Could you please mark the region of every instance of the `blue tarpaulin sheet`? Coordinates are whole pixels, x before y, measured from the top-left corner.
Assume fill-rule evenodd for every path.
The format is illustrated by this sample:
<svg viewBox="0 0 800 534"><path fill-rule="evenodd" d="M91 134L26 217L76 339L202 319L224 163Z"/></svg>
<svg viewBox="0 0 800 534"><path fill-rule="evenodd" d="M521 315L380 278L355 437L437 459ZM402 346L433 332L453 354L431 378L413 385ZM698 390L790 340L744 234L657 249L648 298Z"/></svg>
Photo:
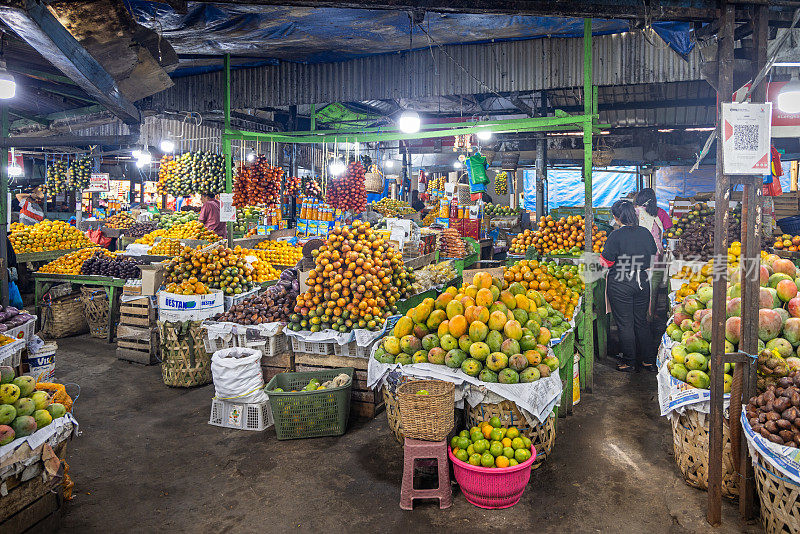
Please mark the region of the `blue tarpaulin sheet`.
<svg viewBox="0 0 800 534"><path fill-rule="evenodd" d="M636 168L632 166L600 168L593 171L592 188L592 205L597 206L609 206L620 198L625 196L636 188ZM581 168L548 168L547 175L547 208L551 209L559 207L584 206L585 192ZM535 210L535 170L526 168L523 172L523 180L525 196L525 209Z"/></svg>
<svg viewBox="0 0 800 534"><path fill-rule="evenodd" d="M407 50L409 44L410 22L406 11L220 4L189 2L186 14L177 13L165 2L130 0L126 3L137 22L156 31L170 42L178 54L214 56L225 54L311 63L339 61L369 55ZM583 19L571 18L427 12L422 26L437 45L505 41L549 37L583 37ZM657 22L652 25L656 34L678 53L685 57L695 45L690 40L688 23ZM592 24L594 35L620 33L632 30L629 21L596 19ZM426 49L432 44L427 35L416 27L412 49ZM185 74L180 68L178 74Z"/></svg>

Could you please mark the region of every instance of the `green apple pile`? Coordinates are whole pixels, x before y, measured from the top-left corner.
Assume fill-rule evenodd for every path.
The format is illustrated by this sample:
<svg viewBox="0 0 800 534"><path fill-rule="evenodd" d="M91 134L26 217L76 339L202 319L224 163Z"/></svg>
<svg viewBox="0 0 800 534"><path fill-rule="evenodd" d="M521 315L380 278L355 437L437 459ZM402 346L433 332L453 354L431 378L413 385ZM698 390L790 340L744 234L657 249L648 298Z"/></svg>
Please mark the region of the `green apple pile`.
<svg viewBox="0 0 800 534"><path fill-rule="evenodd" d="M413 364L426 363L445 365L485 382L497 382L507 384L534 382L558 371L559 359L548 353L547 345L551 337L551 331L542 324L556 313L537 291L511 293L509 289L501 289L508 284L484 272L475 273L472 284L465 283L460 290L450 287L435 299L427 298L400 318L389 336L385 337L375 352L374 358L381 363Z"/></svg>
<svg viewBox="0 0 800 534"><path fill-rule="evenodd" d="M13 367L3 366L0 369L0 446L10 443L16 439L23 438L48 425L55 419L66 415L65 405L58 403L52 403L50 394L45 391L35 389L36 382L34 377L28 376L22 376L16 377Z"/></svg>

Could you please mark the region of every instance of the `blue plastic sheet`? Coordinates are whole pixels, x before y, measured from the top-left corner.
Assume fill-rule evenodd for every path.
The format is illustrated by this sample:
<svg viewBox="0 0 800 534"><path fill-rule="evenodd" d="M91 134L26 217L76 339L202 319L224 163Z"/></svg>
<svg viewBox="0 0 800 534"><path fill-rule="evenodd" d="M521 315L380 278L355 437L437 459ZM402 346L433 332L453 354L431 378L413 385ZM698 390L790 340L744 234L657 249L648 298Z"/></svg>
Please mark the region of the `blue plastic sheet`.
<svg viewBox="0 0 800 534"><path fill-rule="evenodd" d="M632 166L600 168L593 171L592 188L592 204L597 207L610 205L636 188L636 168ZM546 203L549 210L557 207L584 206L585 192L581 168L548 168L547 193ZM523 173L523 183L525 195L525 209L535 210L535 169L525 169Z"/></svg>
<svg viewBox="0 0 800 534"><path fill-rule="evenodd" d="M177 13L166 3L141 0L130 0L126 3L137 22L156 31L168 40L179 54L214 55L230 54L308 63L339 61L352 58L407 49L410 24L407 12L398 10L375 10L220 4L190 2L186 14ZM546 37L583 37L583 19L575 18L443 13L425 13L423 28L440 45L528 39ZM685 56L692 50L688 23L659 22L652 24L656 34L678 53ZM593 35L620 33L631 30L629 21L596 19L593 23ZM414 33L413 49L427 49L430 45L428 38L418 27ZM189 67L191 73L206 70L210 67ZM181 68L176 75L186 75Z"/></svg>

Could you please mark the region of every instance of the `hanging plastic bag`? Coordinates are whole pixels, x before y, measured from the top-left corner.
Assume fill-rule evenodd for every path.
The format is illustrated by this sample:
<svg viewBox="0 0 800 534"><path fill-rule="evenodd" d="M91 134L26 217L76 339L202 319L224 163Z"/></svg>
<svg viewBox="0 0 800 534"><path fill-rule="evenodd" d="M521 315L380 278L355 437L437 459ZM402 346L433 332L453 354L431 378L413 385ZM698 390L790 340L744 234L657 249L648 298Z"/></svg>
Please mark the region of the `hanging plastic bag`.
<svg viewBox="0 0 800 534"><path fill-rule="evenodd" d="M475 154L469 157L467 161L470 171L470 178L471 184L478 185L478 184L483 185L488 184L490 181L486 173L487 165L487 158L476 152Z"/></svg>
<svg viewBox="0 0 800 534"><path fill-rule="evenodd" d="M263 374L260 365L262 354L259 350L237 347L217 351L213 354L211 366L213 381L215 389L215 397L220 400L236 401L246 403L260 403L268 400L264 390Z"/></svg>
<svg viewBox="0 0 800 534"><path fill-rule="evenodd" d="M21 309L23 307L23 303L19 289L15 282L9 280L9 302L11 306Z"/></svg>

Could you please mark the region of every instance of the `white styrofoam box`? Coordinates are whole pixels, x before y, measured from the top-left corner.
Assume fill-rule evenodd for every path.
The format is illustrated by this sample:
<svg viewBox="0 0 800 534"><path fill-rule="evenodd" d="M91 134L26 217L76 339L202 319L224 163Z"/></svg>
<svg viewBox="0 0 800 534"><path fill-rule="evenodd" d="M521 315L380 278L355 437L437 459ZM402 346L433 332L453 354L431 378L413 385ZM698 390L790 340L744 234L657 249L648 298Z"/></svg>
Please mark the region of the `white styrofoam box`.
<svg viewBox="0 0 800 534"><path fill-rule="evenodd" d="M0 348L0 365L15 367L21 363L21 353L26 344L20 339L15 341L1 347Z"/></svg>
<svg viewBox="0 0 800 534"><path fill-rule="evenodd" d="M209 294L199 295L180 295L162 291L158 292L159 321L180 321L208 319L224 311L224 300L222 291L213 288Z"/></svg>

